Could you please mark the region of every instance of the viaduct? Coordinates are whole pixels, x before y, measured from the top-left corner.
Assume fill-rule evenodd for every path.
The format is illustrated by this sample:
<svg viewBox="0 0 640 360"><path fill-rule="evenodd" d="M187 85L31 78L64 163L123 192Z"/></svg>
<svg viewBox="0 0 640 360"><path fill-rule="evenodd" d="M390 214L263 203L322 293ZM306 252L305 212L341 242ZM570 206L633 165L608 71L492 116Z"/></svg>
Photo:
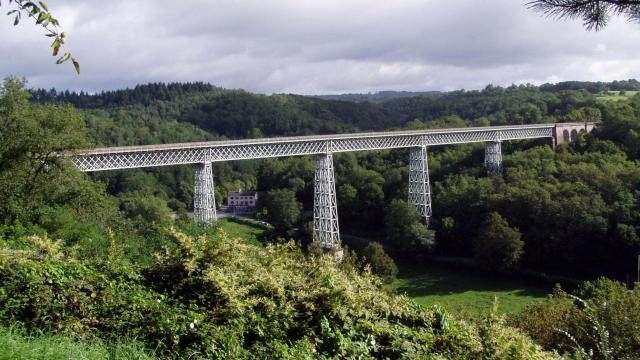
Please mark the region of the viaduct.
<svg viewBox="0 0 640 360"><path fill-rule="evenodd" d="M484 165L489 173L496 174L502 172L502 161L501 142L510 140L552 138L553 146L575 139L580 132L589 132L595 128L596 123L557 123L543 124L406 131L374 132L345 134L271 138L155 145L100 148L74 151L72 155L74 165L82 171L87 172L185 164L198 164L195 176L194 204L195 220L205 224L216 220L216 210L211 162L222 161L308 155L316 155L316 166L314 184L314 241L318 241L326 248L340 248L340 240L332 153L343 152L403 148L410 148L408 200L424 218L427 225L431 216L431 195L428 169L427 146L482 142L486 143Z"/></svg>

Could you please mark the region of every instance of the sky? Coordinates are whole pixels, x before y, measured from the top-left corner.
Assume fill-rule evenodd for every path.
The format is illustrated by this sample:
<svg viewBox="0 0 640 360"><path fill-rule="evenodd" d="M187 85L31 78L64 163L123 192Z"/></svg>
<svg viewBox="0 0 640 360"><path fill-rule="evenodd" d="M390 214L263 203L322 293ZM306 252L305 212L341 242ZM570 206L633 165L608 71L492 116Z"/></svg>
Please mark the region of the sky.
<svg viewBox="0 0 640 360"><path fill-rule="evenodd" d="M487 85L536 84L571 80L608 81L640 77L640 24L616 18L601 32L586 31L580 20L557 20L527 9L525 0L187 0L180 1L121 0L48 0L48 6L67 34L67 47L80 62L83 73L76 75L70 64L57 65L48 52L50 43L43 30L27 20L15 27L9 17L0 20L0 76L25 76L30 87L81 90L91 92L124 88L150 82L201 81L225 88L239 88L258 93L332 94L373 92L386 90L427 91L432 90L481 89ZM12 7L3 0L0 15L4 15Z"/></svg>

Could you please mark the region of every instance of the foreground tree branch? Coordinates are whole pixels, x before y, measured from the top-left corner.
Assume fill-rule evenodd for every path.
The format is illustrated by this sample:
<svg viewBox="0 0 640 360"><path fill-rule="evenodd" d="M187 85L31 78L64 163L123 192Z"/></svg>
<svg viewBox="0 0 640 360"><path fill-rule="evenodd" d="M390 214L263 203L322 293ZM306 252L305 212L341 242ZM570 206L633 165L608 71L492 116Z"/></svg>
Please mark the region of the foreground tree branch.
<svg viewBox="0 0 640 360"><path fill-rule="evenodd" d="M640 0L534 0L527 2L527 6L531 9L541 12L548 16L556 17L562 19L567 19L581 18L585 27L589 30L599 31L607 25L609 20L613 16L623 16L632 21L640 21Z"/></svg>
<svg viewBox="0 0 640 360"><path fill-rule="evenodd" d="M60 48L65 44L65 33L59 29L59 23L57 19L52 16L48 9L47 5L42 1L35 2L22 0L8 0L8 6L14 8L6 13L8 16L12 16L14 27L19 24L23 17L35 19L35 25L40 25L44 28L46 32L45 36L52 38L51 49L52 47L52 56L57 57L56 64L60 64L65 62L71 60L75 70L79 75L80 71L80 66L77 60L72 56L70 52L65 52L59 57ZM0 0L0 7L2 3Z"/></svg>

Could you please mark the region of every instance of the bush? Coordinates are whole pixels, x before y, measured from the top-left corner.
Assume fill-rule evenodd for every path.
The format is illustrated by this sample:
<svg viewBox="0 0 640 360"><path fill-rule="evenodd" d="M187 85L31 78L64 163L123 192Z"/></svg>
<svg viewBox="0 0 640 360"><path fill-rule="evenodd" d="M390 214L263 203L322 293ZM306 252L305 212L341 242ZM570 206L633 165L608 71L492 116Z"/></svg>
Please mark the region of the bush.
<svg viewBox="0 0 640 360"><path fill-rule="evenodd" d="M398 268L393 260L384 250L383 246L377 242L371 242L362 250L362 255L370 266L373 273L380 276L386 284L392 282L396 277L398 273Z"/></svg>
<svg viewBox="0 0 640 360"><path fill-rule="evenodd" d="M428 252L432 250L435 244L434 235L432 231L428 230L422 222L421 216L417 212L414 207L407 202L402 200L394 199L388 206L385 218L385 225L387 233L387 243L396 251L404 253L408 255L424 252Z"/></svg>
<svg viewBox="0 0 640 360"><path fill-rule="evenodd" d="M355 267L341 267L330 254L307 258L295 243L272 245L262 248L229 238L222 231L215 238L205 234L187 235L174 230L170 234L175 246L156 256L155 262L144 270L117 260L122 250L113 244L104 261L84 261L75 259L56 242L40 237L27 238L10 246L6 242L0 249L0 322L6 326L21 321L29 332L41 330L93 339L136 338L159 355L192 358L403 358L501 359L507 356L522 359L554 359L517 331L494 321L478 327L450 318L442 310L426 310L404 296L397 296L382 289L381 280L367 271L359 273Z"/></svg>
<svg viewBox="0 0 640 360"><path fill-rule="evenodd" d="M488 217L482 230L473 245L473 255L480 265L489 269L510 270L516 267L523 252L524 243L521 239L518 229L509 227L507 221L499 214L493 211Z"/></svg>
<svg viewBox="0 0 640 360"><path fill-rule="evenodd" d="M530 307L527 311L513 318L510 323L522 329L538 342L548 349L569 353L588 354L593 351L592 359L640 359L640 290L637 286L633 291L629 291L624 284L613 280L601 278L593 282L586 282L579 286L574 295L570 295L558 288L552 297L542 304Z"/></svg>

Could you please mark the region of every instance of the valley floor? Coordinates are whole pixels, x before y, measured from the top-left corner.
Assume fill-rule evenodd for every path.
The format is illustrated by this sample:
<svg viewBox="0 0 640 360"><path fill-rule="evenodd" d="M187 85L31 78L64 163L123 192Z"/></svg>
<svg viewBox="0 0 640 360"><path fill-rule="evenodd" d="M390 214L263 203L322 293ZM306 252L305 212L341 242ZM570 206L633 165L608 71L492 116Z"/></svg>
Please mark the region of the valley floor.
<svg viewBox="0 0 640 360"><path fill-rule="evenodd" d="M449 265L431 264L416 265L398 264L400 276L390 285L400 293L405 293L419 304L427 307L437 304L445 308L449 311L463 317L473 317L490 312L494 304L494 299L498 298L498 313L516 313L522 311L528 305L541 302L546 296L552 292L552 288L545 288L535 285L531 285L517 279L505 278L473 271L468 269L456 269Z"/></svg>
<svg viewBox="0 0 640 360"><path fill-rule="evenodd" d="M532 285L522 280L481 273L470 269L456 269L453 265L433 264L406 264L398 263L400 274L397 280L392 283L391 287L400 293L405 293L418 303L426 307L436 304L441 305L449 311L463 317L474 317L490 312L494 304L494 299L498 298L498 313L516 313L522 311L528 305L541 302L552 290L551 286L547 288L536 285ZM252 243L258 243L257 237L265 230L262 226L235 219L220 219L221 227L232 237L240 237Z"/></svg>

